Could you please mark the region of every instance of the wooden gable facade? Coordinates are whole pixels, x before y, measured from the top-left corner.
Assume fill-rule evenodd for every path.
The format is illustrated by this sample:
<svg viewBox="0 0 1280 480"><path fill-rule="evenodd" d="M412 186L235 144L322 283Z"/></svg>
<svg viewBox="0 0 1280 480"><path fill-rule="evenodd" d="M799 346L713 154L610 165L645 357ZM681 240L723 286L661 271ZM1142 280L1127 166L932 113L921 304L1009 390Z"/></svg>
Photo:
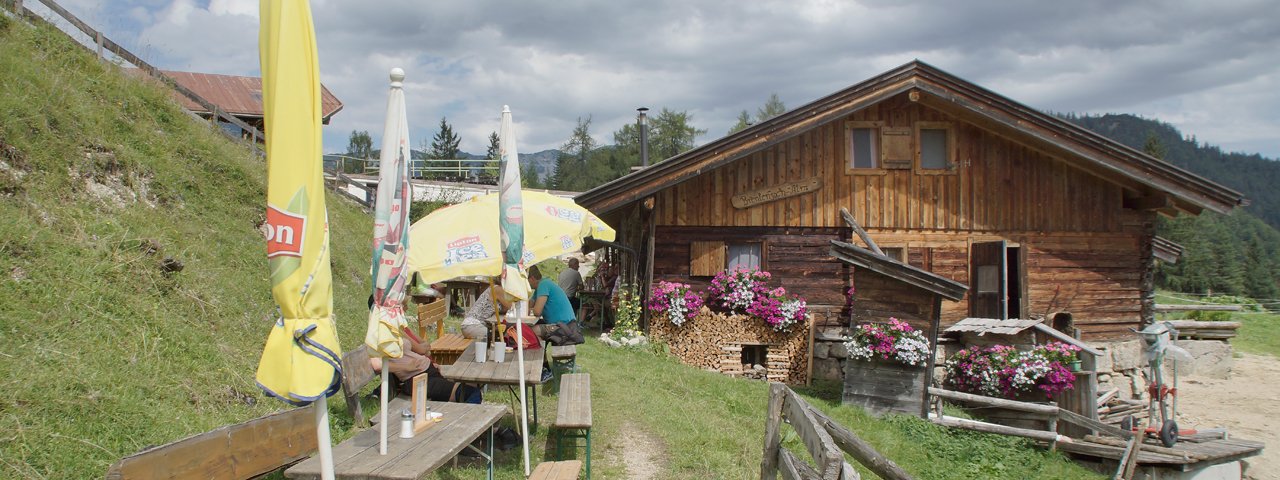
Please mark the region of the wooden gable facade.
<svg viewBox="0 0 1280 480"><path fill-rule="evenodd" d="M829 255L831 240L849 241L854 238L839 212L845 207L886 253L919 268L970 286L967 296L959 302L943 302L941 316L944 325L968 317L1017 318L1068 310L1087 339L1124 335L1152 317L1154 222L1157 214L1198 213L1206 208L1224 213L1243 201L1240 194L1087 131L1018 104L917 61L582 194L576 200L620 229L620 241L641 247L642 278L687 282L703 288L715 272L736 261L756 262L790 292L806 297L820 324L846 326L845 291L857 282L851 268Z"/></svg>

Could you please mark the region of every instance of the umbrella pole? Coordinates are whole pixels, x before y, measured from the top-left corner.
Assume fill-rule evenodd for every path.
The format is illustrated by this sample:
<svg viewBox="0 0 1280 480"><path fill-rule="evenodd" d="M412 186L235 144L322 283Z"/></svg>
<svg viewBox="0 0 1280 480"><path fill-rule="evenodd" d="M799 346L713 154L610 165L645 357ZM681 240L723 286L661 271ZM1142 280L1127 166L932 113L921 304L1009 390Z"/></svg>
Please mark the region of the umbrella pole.
<svg viewBox="0 0 1280 480"><path fill-rule="evenodd" d="M327 403L327 398L322 396L315 402L316 416L316 425L318 448L321 465L321 480L334 480L334 467L333 463Z"/></svg>
<svg viewBox="0 0 1280 480"><path fill-rule="evenodd" d="M526 392L526 384L524 362L524 351L523 347L524 341L523 330L523 316L527 307L526 302L521 301L518 309L516 309L518 313L516 320L516 340L518 351L518 358L520 363L519 374L519 392L521 408L521 415L523 430L522 440L523 446L524 473L527 478L530 474L529 449L529 438L530 434L528 420Z"/></svg>
<svg viewBox="0 0 1280 480"><path fill-rule="evenodd" d="M388 401L389 365L385 357L381 370L380 403L381 401L380 422L380 436L379 451L381 455L386 455L387 451L387 429L388 415L387 410Z"/></svg>

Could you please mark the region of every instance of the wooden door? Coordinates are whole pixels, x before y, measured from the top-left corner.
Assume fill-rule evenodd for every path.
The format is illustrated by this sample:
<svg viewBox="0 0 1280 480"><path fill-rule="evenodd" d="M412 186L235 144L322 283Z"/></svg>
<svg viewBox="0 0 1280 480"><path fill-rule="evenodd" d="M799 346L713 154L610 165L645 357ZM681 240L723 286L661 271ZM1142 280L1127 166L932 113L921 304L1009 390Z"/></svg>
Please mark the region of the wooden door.
<svg viewBox="0 0 1280 480"><path fill-rule="evenodd" d="M972 243L970 250L970 288L969 293L970 317L985 318L1008 319L1008 273L1006 261L1007 250L1006 241Z"/></svg>

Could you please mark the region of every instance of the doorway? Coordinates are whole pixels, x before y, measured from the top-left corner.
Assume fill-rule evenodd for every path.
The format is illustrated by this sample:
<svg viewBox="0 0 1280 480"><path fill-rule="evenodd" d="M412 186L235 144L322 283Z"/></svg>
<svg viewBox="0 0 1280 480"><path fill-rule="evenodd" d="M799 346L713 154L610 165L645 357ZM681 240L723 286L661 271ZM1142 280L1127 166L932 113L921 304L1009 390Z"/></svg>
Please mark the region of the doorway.
<svg viewBox="0 0 1280 480"><path fill-rule="evenodd" d="M973 243L971 247L970 254L970 277L969 308L971 317L1000 319L1021 318L1024 314L1025 294L1025 282L1024 265L1021 246L1009 247L1005 241Z"/></svg>

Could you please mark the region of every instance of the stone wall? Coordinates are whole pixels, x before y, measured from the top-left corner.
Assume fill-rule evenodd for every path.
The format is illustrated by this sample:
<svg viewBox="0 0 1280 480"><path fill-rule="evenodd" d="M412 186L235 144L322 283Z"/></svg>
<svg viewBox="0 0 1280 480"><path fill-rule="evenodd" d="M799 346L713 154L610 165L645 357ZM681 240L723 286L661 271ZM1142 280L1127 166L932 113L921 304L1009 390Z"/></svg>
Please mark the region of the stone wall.
<svg viewBox="0 0 1280 480"><path fill-rule="evenodd" d="M1141 340L1136 339L1127 341L1096 343L1092 345L1105 353L1098 360L1098 392L1104 392L1118 387L1123 398L1145 398L1147 380L1142 373L1146 368L1143 357ZM1194 359L1190 362L1178 363L1178 373L1180 377L1188 375L1222 379L1229 378L1233 362L1232 349L1228 342L1219 340L1177 340L1174 344L1188 351ZM1172 383L1172 361L1166 357L1164 376L1167 383Z"/></svg>

